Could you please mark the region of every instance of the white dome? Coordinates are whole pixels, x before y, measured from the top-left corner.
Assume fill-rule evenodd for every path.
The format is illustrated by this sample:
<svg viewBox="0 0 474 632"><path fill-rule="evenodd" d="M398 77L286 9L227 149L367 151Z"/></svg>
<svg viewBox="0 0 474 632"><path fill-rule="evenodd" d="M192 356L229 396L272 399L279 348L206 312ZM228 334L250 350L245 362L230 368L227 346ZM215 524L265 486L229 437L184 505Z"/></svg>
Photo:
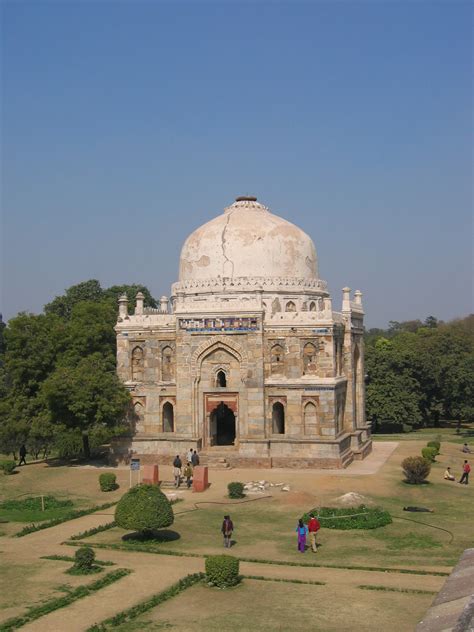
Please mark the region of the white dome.
<svg viewBox="0 0 474 632"><path fill-rule="evenodd" d="M271 213L268 208L257 202L255 198L239 198L220 215L194 231L186 240L182 248L180 259L179 282L196 280L243 277L280 277L306 279L318 279L316 250L311 238L295 225Z"/></svg>

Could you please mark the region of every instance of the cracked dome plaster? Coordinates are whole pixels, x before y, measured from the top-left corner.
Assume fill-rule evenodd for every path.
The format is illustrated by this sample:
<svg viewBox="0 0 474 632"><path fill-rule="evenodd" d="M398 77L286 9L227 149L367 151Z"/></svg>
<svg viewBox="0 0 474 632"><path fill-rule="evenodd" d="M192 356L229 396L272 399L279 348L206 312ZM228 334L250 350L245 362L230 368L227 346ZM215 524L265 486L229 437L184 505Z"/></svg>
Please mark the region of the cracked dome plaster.
<svg viewBox="0 0 474 632"><path fill-rule="evenodd" d="M241 277L281 277L305 279L318 279L316 250L312 240L305 232L290 222L271 213L267 207L257 202L255 198L238 199L230 206L223 213L197 229L186 240L181 251L179 271L179 281Z"/></svg>

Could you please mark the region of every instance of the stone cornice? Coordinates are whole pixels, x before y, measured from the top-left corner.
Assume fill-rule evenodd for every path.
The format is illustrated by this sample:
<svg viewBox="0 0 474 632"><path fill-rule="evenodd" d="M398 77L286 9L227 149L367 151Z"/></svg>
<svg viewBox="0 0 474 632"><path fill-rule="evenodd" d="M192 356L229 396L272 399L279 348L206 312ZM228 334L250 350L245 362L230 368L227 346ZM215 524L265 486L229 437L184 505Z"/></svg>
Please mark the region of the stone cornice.
<svg viewBox="0 0 474 632"><path fill-rule="evenodd" d="M308 291L327 294L327 284L324 280L315 278L273 277L256 277L222 277L206 279L195 279L176 282L172 285L172 292L173 296L190 293L225 292L229 293L234 292L259 291L266 292L276 292L299 293Z"/></svg>

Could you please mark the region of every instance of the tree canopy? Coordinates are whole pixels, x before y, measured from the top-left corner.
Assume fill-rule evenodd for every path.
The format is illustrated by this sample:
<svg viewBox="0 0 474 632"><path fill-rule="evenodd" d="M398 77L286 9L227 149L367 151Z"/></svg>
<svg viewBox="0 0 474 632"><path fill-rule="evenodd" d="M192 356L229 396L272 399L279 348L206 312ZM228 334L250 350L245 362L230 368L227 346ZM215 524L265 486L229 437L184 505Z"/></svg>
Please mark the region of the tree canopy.
<svg viewBox="0 0 474 632"><path fill-rule="evenodd" d="M21 313L0 327L0 452L15 454L23 442L33 454L47 454L55 443L64 455L75 456L79 451L88 454L90 439L96 444L123 430L130 406L130 396L116 375L116 342L114 328L117 318L117 300L119 295L126 292L132 305L138 290L145 294L145 304L155 308L158 304L145 286L138 284L113 286L104 290L95 279L72 286L45 306L42 314Z"/></svg>

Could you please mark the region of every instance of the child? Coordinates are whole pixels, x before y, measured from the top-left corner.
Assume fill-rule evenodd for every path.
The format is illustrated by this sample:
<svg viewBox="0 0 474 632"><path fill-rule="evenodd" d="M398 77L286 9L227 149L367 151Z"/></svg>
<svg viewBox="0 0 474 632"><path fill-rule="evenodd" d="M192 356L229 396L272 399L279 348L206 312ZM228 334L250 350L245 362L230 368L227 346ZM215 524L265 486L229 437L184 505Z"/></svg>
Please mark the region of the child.
<svg viewBox="0 0 474 632"><path fill-rule="evenodd" d="M221 529L221 531L224 537L224 548L231 548L231 539L234 527L229 515L225 515L223 523Z"/></svg>
<svg viewBox="0 0 474 632"><path fill-rule="evenodd" d="M308 532L308 528L304 523L302 519L299 519L298 525L296 529L298 536L298 550L303 553L305 552L306 544L306 536Z"/></svg>
<svg viewBox="0 0 474 632"><path fill-rule="evenodd" d="M444 479L447 480L454 481L455 479L455 477L451 474L450 467L447 467L444 475Z"/></svg>

